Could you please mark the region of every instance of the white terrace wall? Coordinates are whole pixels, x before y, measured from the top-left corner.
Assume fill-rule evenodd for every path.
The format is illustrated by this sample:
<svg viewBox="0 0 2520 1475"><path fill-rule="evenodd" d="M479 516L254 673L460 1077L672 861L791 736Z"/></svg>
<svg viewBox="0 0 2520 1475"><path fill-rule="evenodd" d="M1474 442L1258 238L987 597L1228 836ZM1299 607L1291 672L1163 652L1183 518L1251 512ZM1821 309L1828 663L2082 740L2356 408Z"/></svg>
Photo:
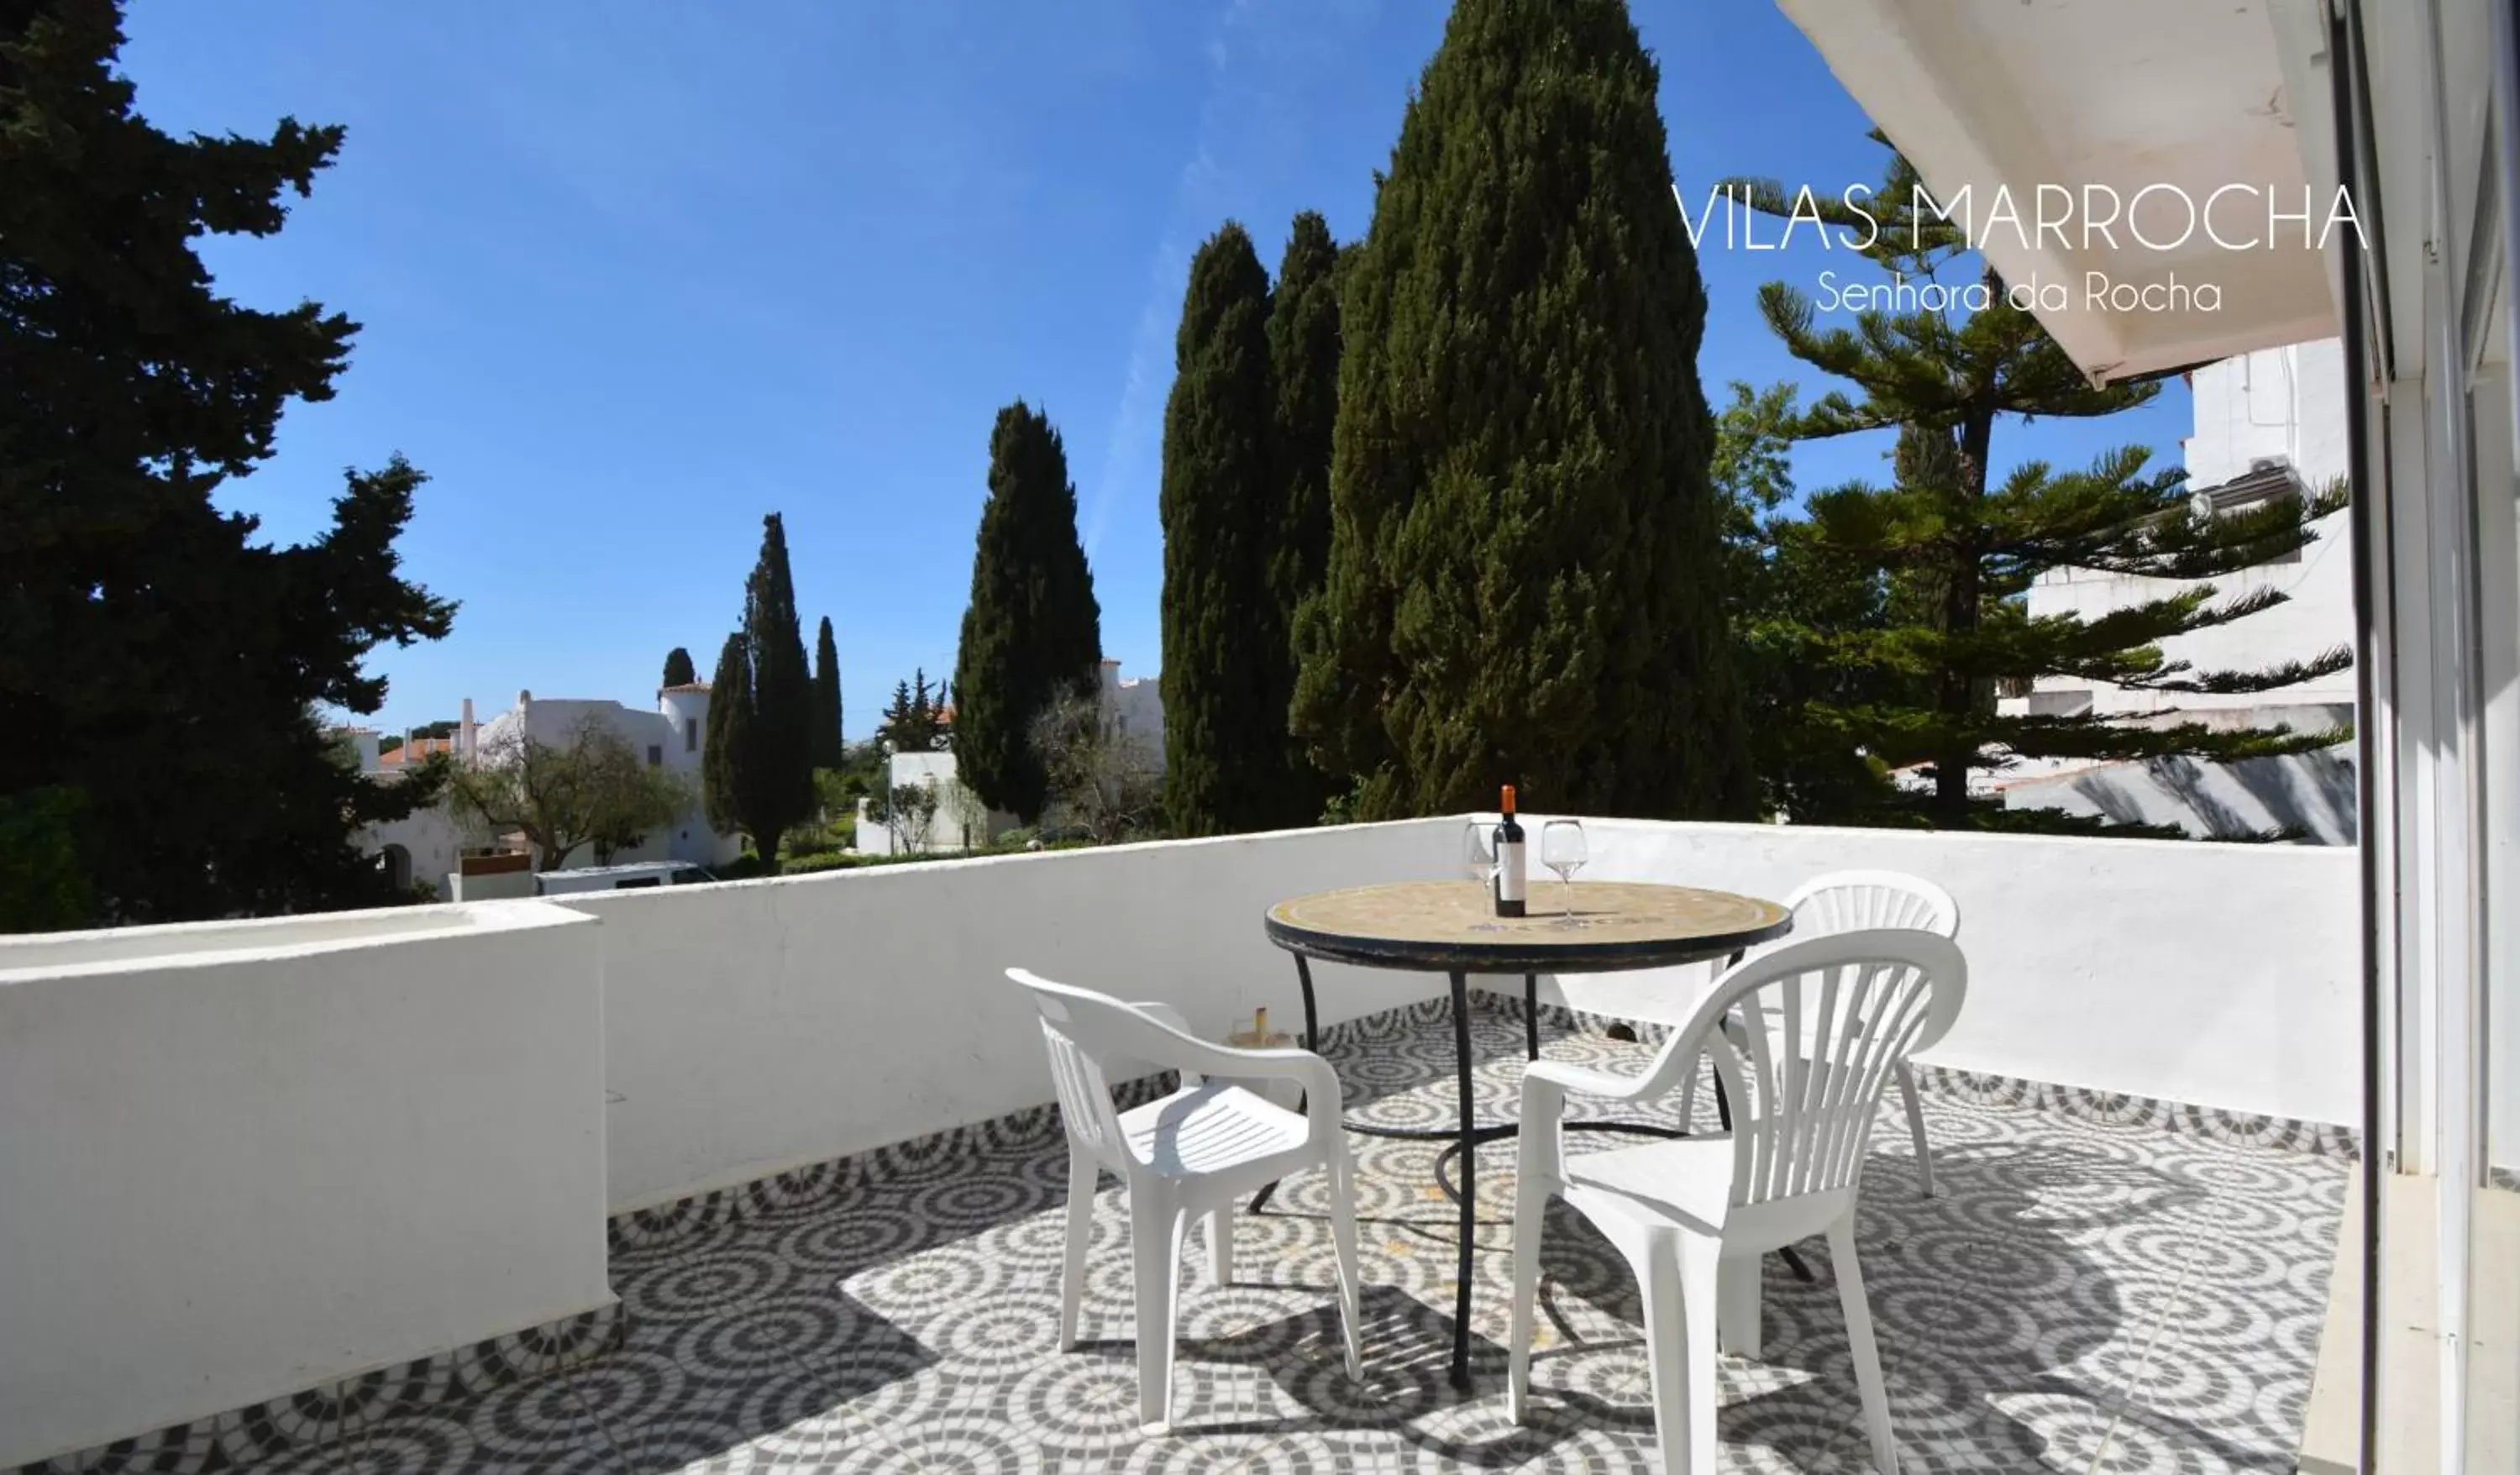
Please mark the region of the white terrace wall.
<svg viewBox="0 0 2520 1475"><path fill-rule="evenodd" d="M0 939L0 1469L213 1413L608 1304L604 1207L601 929L582 916L527 902Z"/></svg>
<svg viewBox="0 0 2520 1475"><path fill-rule="evenodd" d="M1000 976L1010 963L1122 996L1167 1000L1211 1039L1263 1005L1291 1030L1301 1022L1291 963L1263 937L1262 912L1288 894L1371 881L1458 875L1461 819L914 866L567 900L606 922L611 1201L617 1212L1004 1113L1052 1094L1030 1006ZM1592 821L1593 878L1672 880L1779 896L1821 872L1861 867L1905 870L1938 880L1959 900L1972 977L1967 1010L1933 1058L1962 1068L2322 1122L2356 1120L2355 871L2351 850ZM1316 964L1325 1024L1442 993L1441 979ZM1555 882L1535 870L1541 905Z"/></svg>
<svg viewBox="0 0 2520 1475"><path fill-rule="evenodd" d="M1593 864L1583 876L1704 885L1779 898L1828 870L1880 869L1911 872L1940 883L1958 901L1970 974L1967 1001L1955 1030L1925 1058L1958 1068L2322 1123L2351 1124L2360 1120L2358 871L2353 848L2042 837L1761 826L1714 826L1587 821ZM1541 872L1533 896L1545 905L1556 878ZM1536 852L1542 820L1526 820Z"/></svg>
<svg viewBox="0 0 2520 1475"><path fill-rule="evenodd" d="M908 865L770 880L566 898L564 904L603 918L607 944L607 1040L612 1204L616 1213L1003 1114L1052 1097L1036 1013L1002 971L1012 964L1129 999L1160 999L1179 1006L1201 1035L1218 1039L1257 1005L1299 1031L1301 1006L1292 962L1264 938L1261 916L1272 903L1306 890L1459 873L1460 821L1425 822ZM1441 980L1325 965L1315 970L1325 1025L1444 992Z"/></svg>

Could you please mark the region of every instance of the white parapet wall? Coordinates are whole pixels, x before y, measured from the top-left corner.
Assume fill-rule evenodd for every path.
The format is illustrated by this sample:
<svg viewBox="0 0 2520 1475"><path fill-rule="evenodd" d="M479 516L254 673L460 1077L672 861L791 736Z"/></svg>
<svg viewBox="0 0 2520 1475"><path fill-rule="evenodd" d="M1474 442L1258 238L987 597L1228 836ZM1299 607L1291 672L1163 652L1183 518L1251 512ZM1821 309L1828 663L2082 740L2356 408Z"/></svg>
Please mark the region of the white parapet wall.
<svg viewBox="0 0 2520 1475"><path fill-rule="evenodd" d="M611 1089L611 1203L619 1212L1038 1105L1053 1097L1036 1013L1002 971L1012 965L1122 997L1172 1002L1201 1035L1218 1040L1257 1006L1272 1009L1271 1028L1300 1032L1299 995L1291 961L1264 938L1262 913L1286 895L1338 886L1461 874L1461 821L1432 821L883 867L781 879L567 898L564 904L604 918L608 947L607 1073ZM1443 993L1443 979L1317 964L1315 972L1325 1026Z"/></svg>
<svg viewBox="0 0 2520 1475"><path fill-rule="evenodd" d="M591 918L545 903L511 903L0 939L0 1469L193 1419L609 1304L605 1225L601 937Z"/></svg>
<svg viewBox="0 0 2520 1475"><path fill-rule="evenodd" d="M2360 1119L2358 866L2352 847L2075 838L1868 829L1588 821L1593 877L1706 885L1782 899L1804 881L1830 870L1874 869L1907 872L1941 884L1960 906L1960 942L1971 971L1966 1006L1953 1031L1925 1059L1956 1068L2317 1123L2353 1124ZM1556 881L1544 873L1533 894L1543 907ZM1526 820L1536 851L1542 819Z"/></svg>
<svg viewBox="0 0 2520 1475"><path fill-rule="evenodd" d="M1123 997L1170 1001L1211 1039L1265 1005L1277 1029L1301 1027L1292 965L1262 934L1262 912L1283 897L1328 887L1460 874L1462 819L860 870L786 879L567 899L606 921L611 1202L619 1212L1046 1102L1053 1095L1033 1014L1001 971L1011 963ZM1903 870L1937 880L1959 900L1972 977L1967 1010L1932 1059L1965 1069L2329 1124L2357 1119L2355 866L2350 849L1592 821L1593 878L1667 880L1781 897L1812 875L1848 867ZM1324 1024L1440 995L1442 979L1315 964ZM1674 973L1669 986L1693 999L1698 979ZM1538 906L1555 882L1534 868Z"/></svg>

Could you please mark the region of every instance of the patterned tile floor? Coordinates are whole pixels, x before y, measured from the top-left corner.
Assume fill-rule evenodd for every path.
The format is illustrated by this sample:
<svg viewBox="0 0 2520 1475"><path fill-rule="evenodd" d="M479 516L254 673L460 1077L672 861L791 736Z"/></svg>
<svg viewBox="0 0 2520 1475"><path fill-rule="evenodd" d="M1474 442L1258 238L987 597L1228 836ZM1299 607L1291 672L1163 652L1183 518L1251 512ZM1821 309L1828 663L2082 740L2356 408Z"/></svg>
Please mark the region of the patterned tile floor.
<svg viewBox="0 0 2520 1475"><path fill-rule="evenodd" d="M1290 1180L1265 1214L1239 1222L1234 1285L1211 1288L1194 1248L1187 1252L1175 1434L1148 1441L1138 1433L1125 1210L1109 1179L1100 1197L1083 1349L1054 1347L1066 1148L1058 1139L947 1156L875 1187L619 1252L612 1273L630 1320L625 1344L591 1363L444 1408L358 1418L283 1467L325 1471L1623 1471L1651 1469L1654 1449L1634 1284L1616 1253L1562 1211L1548 1231L1539 1421L1517 1430L1502 1397L1512 1144L1481 1154L1473 1395L1447 1386L1455 1210L1431 1184L1433 1146L1358 1136L1366 1250L1367 1379L1351 1384L1335 1356L1330 1255L1318 1177ZM2311 1372L2345 1179L2337 1160L1938 1095L1926 1099L1941 1194L1920 1200L1905 1132L1885 1113L1864 1186L1861 1242L1908 1471L2288 1472ZM1849 1471L1869 1467L1826 1254L1813 1245L1814 1285L1768 1262L1764 1360L1725 1362L1722 1421L1727 1470ZM1331 1048L1357 1117L1392 1125L1448 1123L1452 1114L1450 1023L1426 1011ZM1522 1055L1518 1017L1478 1015L1481 1109L1510 1113ZM1633 1070L1644 1048L1551 1027L1546 1052ZM1590 1133L1569 1140L1577 1151L1620 1140Z"/></svg>

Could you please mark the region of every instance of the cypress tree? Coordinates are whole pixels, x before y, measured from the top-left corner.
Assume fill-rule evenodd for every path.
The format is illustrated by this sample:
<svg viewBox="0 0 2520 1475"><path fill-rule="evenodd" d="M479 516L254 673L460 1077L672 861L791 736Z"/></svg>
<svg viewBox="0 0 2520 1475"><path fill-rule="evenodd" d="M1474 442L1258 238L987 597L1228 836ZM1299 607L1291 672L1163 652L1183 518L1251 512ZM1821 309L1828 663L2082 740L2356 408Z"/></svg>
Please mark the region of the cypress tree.
<svg viewBox="0 0 2520 1475"><path fill-rule="evenodd" d="M814 809L812 685L799 633L782 517L774 513L765 516L762 550L747 581L742 625L734 638L736 692L713 686L710 706L710 750L704 757L704 778L713 820L747 833L765 868L777 872L780 837ZM720 677L726 678L729 660L722 652Z"/></svg>
<svg viewBox="0 0 2520 1475"><path fill-rule="evenodd" d="M1883 591L1878 615L1856 626L1791 612L1775 623L1800 646L1804 665L1831 680L1794 715L1815 735L1799 746L1861 750L1887 766L1928 765L1935 784L1928 796L1890 795L1887 820L1948 827L2090 830L2091 820L1972 799L1967 775L2022 757L2248 759L2341 742L2348 733L2238 730L2196 721L2122 727L2097 714L2001 713L2000 687L2049 676L2166 693L2257 693L2345 670L2352 653L2342 647L2253 670L2196 671L2162 654L2159 641L2250 616L2289 598L2274 588L2225 601L2210 582L2190 582L2090 620L2068 614L2030 620L2021 600L2041 573L2066 566L2170 581L2203 581L2296 553L2315 538L2311 523L2344 506L2341 489L2287 492L2228 515L2197 510L2178 469L2153 470L2143 446L2109 451L2079 470L2032 460L1994 479L1991 447L1999 424L2051 417L2101 418L2144 402L2158 391L2151 382L2093 386L1989 265L1980 271L1987 306L1970 311L1863 312L1854 328L1820 328L1810 299L1782 282L1761 290L1767 323L1796 358L1854 386L1776 419L1775 434L1792 441L1896 427L1899 434L1889 486L1846 485L1808 498L1808 519L1773 530ZM1868 216L1822 201L1822 219L1871 241L1861 252L1886 271L1924 277L1969 247L1960 228L1932 209L1912 165L1894 152ZM1773 181L1732 181L1756 207L1786 215L1794 204Z"/></svg>
<svg viewBox="0 0 2520 1475"><path fill-rule="evenodd" d="M1268 695L1283 745L1282 805L1274 823L1287 827L1316 824L1332 792L1332 784L1291 731L1290 714L1298 665L1292 638L1302 603L1321 592L1330 543L1330 476L1341 341L1337 279L1340 256L1324 216L1307 210L1296 216L1282 256L1268 323L1269 350L1274 398L1272 458L1276 491L1268 536L1266 579L1271 611L1281 621L1285 649Z"/></svg>
<svg viewBox="0 0 2520 1475"><path fill-rule="evenodd" d="M1031 721L1055 696L1092 688L1100 658L1099 605L1076 527L1076 491L1069 478L1061 438L1047 419L1019 400L1000 411L992 435L988 492L977 533L969 603L964 615L957 668L949 684L958 697L953 735L959 778L992 807L1035 823L1046 799L1046 777L1028 739Z"/></svg>
<svg viewBox="0 0 2520 1475"><path fill-rule="evenodd" d="M661 675L660 687L670 688L692 684L697 680L695 664L687 648L677 646L671 649L665 659Z"/></svg>
<svg viewBox="0 0 2520 1475"><path fill-rule="evenodd" d="M1296 726L1334 770L1355 775L1354 813L1369 820L1488 806L1500 782L1518 782L1532 805L1605 815L1682 817L1742 814L1751 794L1725 623L1720 513L1708 479L1714 429L1694 366L1706 308L1695 258L1676 208L1654 68L1621 0L1460 0L1409 107L1370 229L1342 280L1340 390L1331 477L1331 549L1323 596L1303 613Z"/></svg>
<svg viewBox="0 0 2520 1475"><path fill-rule="evenodd" d="M722 833L746 829L744 818L751 707L751 678L744 638L740 630L727 636L711 683L702 767L704 805L712 827Z"/></svg>
<svg viewBox="0 0 2520 1475"><path fill-rule="evenodd" d="M1273 397L1268 359L1269 283L1245 230L1229 221L1193 255L1177 342L1177 371L1166 411L1160 508L1164 538L1161 690L1165 716L1167 813L1176 834L1196 835L1262 829L1283 819L1286 724L1278 679L1287 649L1285 628L1268 592L1267 559L1277 497L1270 455Z"/></svg>
<svg viewBox="0 0 2520 1475"><path fill-rule="evenodd" d="M812 764L816 769L836 769L846 765L842 730L842 699L835 644L831 620L826 616L820 620L813 672L812 716L814 729Z"/></svg>

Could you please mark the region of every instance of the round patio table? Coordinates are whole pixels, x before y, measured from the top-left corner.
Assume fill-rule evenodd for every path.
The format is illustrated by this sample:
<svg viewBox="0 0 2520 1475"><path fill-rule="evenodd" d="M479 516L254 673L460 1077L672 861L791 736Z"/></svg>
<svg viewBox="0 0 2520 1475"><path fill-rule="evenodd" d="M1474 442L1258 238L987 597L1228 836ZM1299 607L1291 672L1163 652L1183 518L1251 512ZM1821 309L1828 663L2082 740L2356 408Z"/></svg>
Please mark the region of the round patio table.
<svg viewBox="0 0 2520 1475"><path fill-rule="evenodd" d="M1458 1072L1459 1121L1457 1129L1409 1129L1348 1124L1351 1131L1383 1137L1452 1140L1462 1161L1452 1381L1467 1387L1473 1235L1476 1217L1475 1150L1479 1144L1513 1135L1515 1124L1477 1125L1467 1004L1467 977L1473 973L1521 973L1526 985L1526 1056L1538 1059L1537 974L1607 972L1683 964L1728 956L1785 934L1792 927L1790 913L1777 902L1714 890L1640 883L1583 882L1571 887L1573 926L1564 925L1563 888L1540 886L1525 918L1496 917L1488 889L1474 880L1389 883L1317 893L1281 902L1265 915L1268 939L1293 956L1302 992L1306 1049L1320 1049L1311 961L1316 959L1364 966L1447 973L1450 980ZM1569 1123L1570 1129L1668 1131L1615 1123Z"/></svg>

